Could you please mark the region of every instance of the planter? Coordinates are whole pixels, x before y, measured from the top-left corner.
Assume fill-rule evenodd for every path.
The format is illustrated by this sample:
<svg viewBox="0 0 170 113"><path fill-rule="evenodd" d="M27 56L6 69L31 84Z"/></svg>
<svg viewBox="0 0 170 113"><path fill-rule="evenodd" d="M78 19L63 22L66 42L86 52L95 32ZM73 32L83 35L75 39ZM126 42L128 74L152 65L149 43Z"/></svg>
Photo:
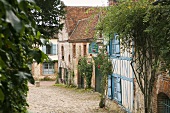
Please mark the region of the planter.
<svg viewBox="0 0 170 113"><path fill-rule="evenodd" d="M36 87L40 87L40 81L35 81L35 85Z"/></svg>

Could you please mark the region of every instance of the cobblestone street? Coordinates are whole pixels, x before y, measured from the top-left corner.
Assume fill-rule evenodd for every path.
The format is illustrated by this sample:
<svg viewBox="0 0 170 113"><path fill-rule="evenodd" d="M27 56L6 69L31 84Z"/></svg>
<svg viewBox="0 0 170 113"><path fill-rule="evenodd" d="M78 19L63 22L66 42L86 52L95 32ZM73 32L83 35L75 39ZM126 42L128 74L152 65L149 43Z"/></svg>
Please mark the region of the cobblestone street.
<svg viewBox="0 0 170 113"><path fill-rule="evenodd" d="M62 87L54 86L54 82L49 82L41 81L40 83L40 87L36 87L33 85L29 84L29 91L27 99L28 100L29 108L30 113L108 113L107 110L101 109L98 106L100 98L99 99L99 94L95 92L90 92L79 90L71 89Z"/></svg>

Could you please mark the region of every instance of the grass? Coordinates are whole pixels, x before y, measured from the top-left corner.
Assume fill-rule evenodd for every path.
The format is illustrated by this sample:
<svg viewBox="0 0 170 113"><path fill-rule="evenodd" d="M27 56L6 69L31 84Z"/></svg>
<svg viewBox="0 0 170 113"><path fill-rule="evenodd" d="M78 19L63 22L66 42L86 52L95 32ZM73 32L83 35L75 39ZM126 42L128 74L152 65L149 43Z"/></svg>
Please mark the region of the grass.
<svg viewBox="0 0 170 113"><path fill-rule="evenodd" d="M85 93L89 93L94 92L94 89L92 88L88 88L82 89L84 88L78 88L77 86L71 85L70 86L62 84L55 84L54 86L65 88L75 90L76 92Z"/></svg>

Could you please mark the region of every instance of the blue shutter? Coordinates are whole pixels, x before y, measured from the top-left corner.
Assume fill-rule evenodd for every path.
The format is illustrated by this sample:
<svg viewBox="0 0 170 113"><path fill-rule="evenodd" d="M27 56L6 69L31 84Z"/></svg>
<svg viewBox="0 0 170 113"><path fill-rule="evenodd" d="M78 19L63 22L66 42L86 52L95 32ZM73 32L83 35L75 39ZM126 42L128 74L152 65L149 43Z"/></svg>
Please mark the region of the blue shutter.
<svg viewBox="0 0 170 113"><path fill-rule="evenodd" d="M56 55L56 44L52 44L52 54L55 55Z"/></svg>
<svg viewBox="0 0 170 113"><path fill-rule="evenodd" d="M112 98L115 99L115 86L116 88L115 83L115 78L112 74L112 79L111 77L112 81L111 79L112 83Z"/></svg>
<svg viewBox="0 0 170 113"><path fill-rule="evenodd" d="M117 77L117 98L118 102L122 103L121 102L121 86L120 81L121 81L120 77Z"/></svg>
<svg viewBox="0 0 170 113"><path fill-rule="evenodd" d="M120 35L114 34L114 53L116 56L120 56L120 42L118 38L116 38Z"/></svg>
<svg viewBox="0 0 170 113"><path fill-rule="evenodd" d="M114 48L114 52L116 56L120 56L120 44L119 39L115 39Z"/></svg>
<svg viewBox="0 0 170 113"><path fill-rule="evenodd" d="M112 99L112 86L111 83L112 85L112 80L110 79L112 79L111 75L108 75L108 98L111 99Z"/></svg>
<svg viewBox="0 0 170 113"><path fill-rule="evenodd" d="M120 56L120 42L118 38L117 40L118 35L116 34L114 34L114 38L109 41L109 54L112 56Z"/></svg>
<svg viewBox="0 0 170 113"><path fill-rule="evenodd" d="M112 38L109 42L109 54L112 55L113 54L112 51L112 43L113 39Z"/></svg>
<svg viewBox="0 0 170 113"><path fill-rule="evenodd" d="M115 75L113 74L112 80L112 84L113 88L112 86L113 91L112 89L113 98L120 103L121 103L121 97L122 99L121 94L121 81L120 77L113 76Z"/></svg>
<svg viewBox="0 0 170 113"><path fill-rule="evenodd" d="M42 47L42 51L46 54L46 46L44 44Z"/></svg>

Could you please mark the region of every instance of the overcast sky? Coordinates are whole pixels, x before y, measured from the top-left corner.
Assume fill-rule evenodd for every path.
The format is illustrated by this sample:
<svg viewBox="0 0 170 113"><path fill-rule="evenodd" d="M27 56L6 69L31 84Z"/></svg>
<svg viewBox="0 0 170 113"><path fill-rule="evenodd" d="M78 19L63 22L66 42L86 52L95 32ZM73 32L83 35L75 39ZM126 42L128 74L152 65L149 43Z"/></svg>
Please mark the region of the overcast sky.
<svg viewBox="0 0 170 113"><path fill-rule="evenodd" d="M107 1L109 0L60 0L65 2L63 3L67 6L107 6Z"/></svg>

